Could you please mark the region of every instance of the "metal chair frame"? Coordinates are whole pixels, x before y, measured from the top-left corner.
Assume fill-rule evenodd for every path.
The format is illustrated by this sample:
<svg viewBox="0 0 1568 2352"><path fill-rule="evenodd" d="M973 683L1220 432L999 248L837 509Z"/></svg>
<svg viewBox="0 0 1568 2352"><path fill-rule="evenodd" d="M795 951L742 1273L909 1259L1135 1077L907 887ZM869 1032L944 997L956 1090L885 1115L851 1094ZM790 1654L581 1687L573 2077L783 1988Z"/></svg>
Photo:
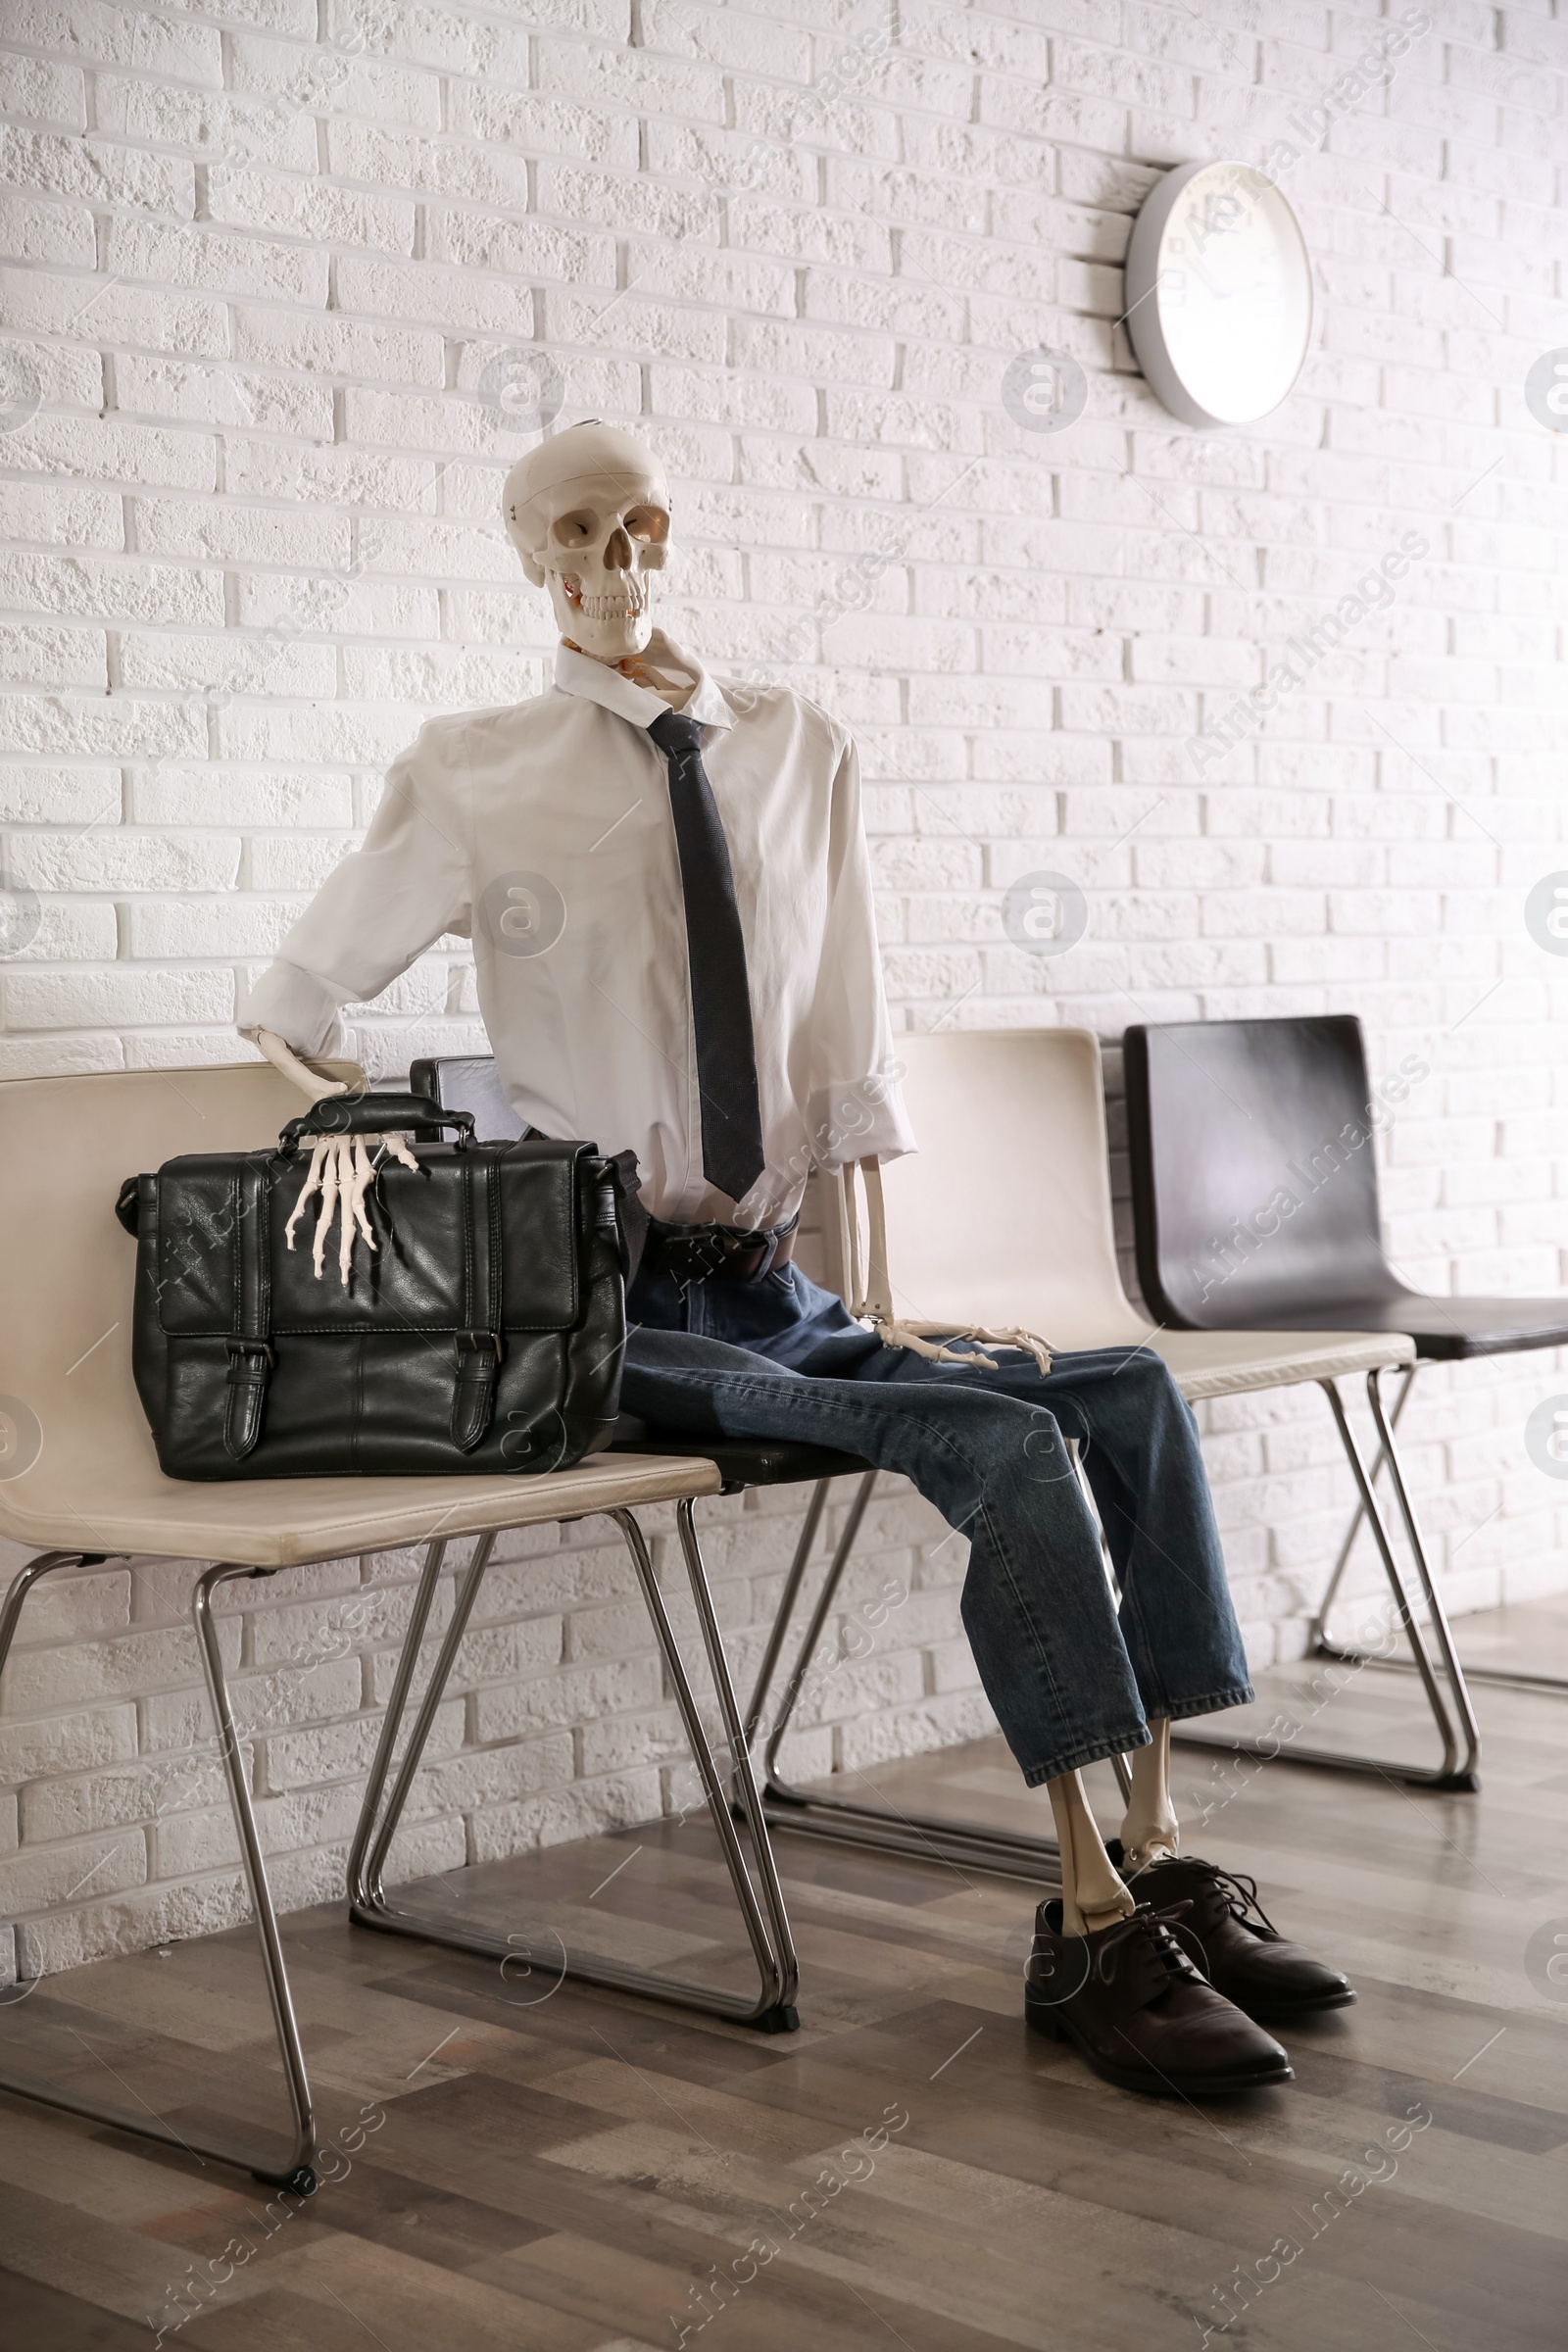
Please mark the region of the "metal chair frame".
<svg viewBox="0 0 1568 2352"><path fill-rule="evenodd" d="M815 1793L794 1787L782 1777L777 1757L880 1474L873 1467L860 1475L765 1744L761 1800L770 1827L828 1841L1053 1886L1060 1884L1059 1846L1054 1837L1025 1835ZM816 1481L758 1673L746 1718L746 1744L755 1748L771 1686L783 1651L828 1496L831 1480ZM1124 1799L1131 1786L1125 1758L1116 1754L1109 1758ZM1068 1441L1078 1477L1088 1493L1075 1444Z"/></svg>
<svg viewBox="0 0 1568 2352"><path fill-rule="evenodd" d="M626 1544L667 1671L756 1959L760 1988L754 1997L600 1958L564 1953L564 1977L602 1987L649 1996L773 2033L797 2029L798 1958L688 1498L677 1505L677 1532L732 1761L726 1777L714 1756L644 1537L630 1509L609 1509ZM426 1555L349 1860L350 1916L357 1924L501 1960L518 1957L514 1941L389 1899L383 1885L385 1865L489 1562L494 1537L482 1537L460 1580L451 1616L394 1777L393 1762L443 1562L445 1543L433 1543ZM736 1790L735 1810L751 1834L761 1898L750 1874L725 1781Z"/></svg>
<svg viewBox="0 0 1568 2352"><path fill-rule="evenodd" d="M638 1521L627 1506L609 1510L628 1547L668 1670L759 1968L760 1993L755 1999L608 1962L566 1959L564 1975L614 1989L649 1994L776 2032L797 2027L798 1961L688 1501L678 1504L678 1529L747 1824L752 1832L763 1895L760 1906L716 1763ZM291 2110L289 2156L279 2163L228 2139L184 2133L156 2116L148 2121L61 2089L0 2074L0 2090L198 2156L208 2156L306 2197L317 2188L313 2099L211 1597L222 1583L273 1576L275 1568L219 1562L196 1577L192 1614L257 1935L270 2013ZM427 1547L412 1620L384 1720L349 1866L351 1915L358 1923L504 1958L517 1955L505 1938L478 1936L387 1903L381 1885L382 1869L499 1531L478 1538L385 1815L371 1848L371 1836L449 1541L437 1538ZM26 1598L43 1577L62 1568L96 1566L125 1553L59 1550L38 1555L15 1576L0 1606L0 1674L7 1663Z"/></svg>
<svg viewBox="0 0 1568 2352"><path fill-rule="evenodd" d="M1354 1667L1394 1667L1419 1673L1445 1753L1436 1768L1416 1767L1364 1755L1290 1744L1290 1760L1330 1769L1367 1773L1442 1790L1473 1793L1479 1789L1480 1731L1448 1621L1434 1576L1395 1438L1394 1424L1414 1373L1407 1366L1394 1416L1383 1401L1381 1370L1366 1374L1367 1396L1380 1447L1369 1473L1335 1381L1322 1381L1358 1492L1357 1514L1328 1593L1313 1624L1314 1651ZM1361 1518L1370 1524L1395 1602L1398 1624L1414 1652L1409 1662L1385 1659L1365 1650L1325 1647L1321 1631L1323 1618ZM1431 1624L1453 1709L1451 1717L1390 1542L1388 1528L1373 1489L1382 1466L1389 1469L1398 1512ZM1282 1751L1260 1740L1221 1740L1173 1727L1172 1738L1183 1744L1272 1759Z"/></svg>
<svg viewBox="0 0 1568 2352"><path fill-rule="evenodd" d="M292 2151L285 2164L260 2160L231 2141L187 2135L157 2118L148 2123L74 2095L1 2076L0 2089L185 2152L208 2156L251 2173L257 2180L309 2196L318 2185L313 2164L316 2143L312 2097L265 1864L211 1602L216 1588L231 1580L271 1576L275 1569L220 1562L197 1576L192 1602L192 1616L218 1733L230 1807L239 1839L272 2018L292 2112ZM95 1566L124 1553L61 1550L39 1555L13 1578L0 1612L0 1673L8 1659L24 1601L42 1577L64 1567Z"/></svg>
<svg viewBox="0 0 1568 2352"><path fill-rule="evenodd" d="M1378 1658L1335 1640L1330 1630L1328 1618L1365 1517L1365 1506L1359 1499L1353 1510L1340 1551L1311 1625L1312 1654L1358 1666L1370 1663L1404 1673L1419 1672L1419 1659ZM1509 1668L1488 1668L1472 1665L1464 1669L1465 1682L1539 1691L1568 1691L1568 1678ZM1396 1432L1423 1358L1418 1358L1405 1369L1388 1417L1391 1430ZM1369 1474L1375 1486L1389 1459L1381 1443Z"/></svg>

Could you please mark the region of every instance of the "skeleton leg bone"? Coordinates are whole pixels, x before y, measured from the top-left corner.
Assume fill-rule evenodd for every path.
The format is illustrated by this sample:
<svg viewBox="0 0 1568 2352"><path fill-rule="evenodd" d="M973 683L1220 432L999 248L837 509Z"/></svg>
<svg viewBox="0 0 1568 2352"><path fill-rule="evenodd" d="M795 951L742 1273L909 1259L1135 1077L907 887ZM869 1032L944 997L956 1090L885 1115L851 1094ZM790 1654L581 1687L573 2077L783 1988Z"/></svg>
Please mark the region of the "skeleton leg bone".
<svg viewBox="0 0 1568 2352"><path fill-rule="evenodd" d="M1169 1788L1170 1726L1168 1719L1151 1718L1152 1743L1133 1751L1130 1760L1131 1790L1121 1829L1125 1867L1135 1871L1162 1857L1176 1857L1180 1846L1180 1830Z"/></svg>
<svg viewBox="0 0 1568 2352"><path fill-rule="evenodd" d="M1105 1849L1086 1800L1079 1772L1073 1771L1047 1783L1059 1846L1062 1882L1062 1927L1064 1934L1080 1936L1104 1929L1136 1908L1137 1897L1126 1887Z"/></svg>

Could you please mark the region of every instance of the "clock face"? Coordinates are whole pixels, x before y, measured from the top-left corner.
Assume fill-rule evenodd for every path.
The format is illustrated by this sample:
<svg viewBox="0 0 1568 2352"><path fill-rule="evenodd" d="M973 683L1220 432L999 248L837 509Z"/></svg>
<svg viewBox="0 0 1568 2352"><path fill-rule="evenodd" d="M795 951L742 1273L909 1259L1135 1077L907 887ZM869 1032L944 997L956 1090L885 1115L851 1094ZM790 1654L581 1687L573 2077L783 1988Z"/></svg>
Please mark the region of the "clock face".
<svg viewBox="0 0 1568 2352"><path fill-rule="evenodd" d="M1190 422L1206 425L1245 422L1266 416L1288 396L1305 360L1312 320L1311 270L1304 240L1289 202L1261 173L1243 164L1182 166L1153 188L1136 222L1127 261L1127 323L1143 372L1165 406Z"/></svg>

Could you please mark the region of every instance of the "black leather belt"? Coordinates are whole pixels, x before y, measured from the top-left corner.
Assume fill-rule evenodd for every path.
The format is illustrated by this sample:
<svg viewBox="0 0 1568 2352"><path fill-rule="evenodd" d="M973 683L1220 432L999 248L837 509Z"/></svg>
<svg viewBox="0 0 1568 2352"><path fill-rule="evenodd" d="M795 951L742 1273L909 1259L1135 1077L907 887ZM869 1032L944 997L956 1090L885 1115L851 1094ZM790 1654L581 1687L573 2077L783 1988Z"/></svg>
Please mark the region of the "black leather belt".
<svg viewBox="0 0 1568 2352"><path fill-rule="evenodd" d="M641 1268L651 1274L668 1274L680 1286L710 1278L737 1282L756 1282L793 1259L799 1215L774 1229L750 1229L714 1223L679 1227L651 1218Z"/></svg>

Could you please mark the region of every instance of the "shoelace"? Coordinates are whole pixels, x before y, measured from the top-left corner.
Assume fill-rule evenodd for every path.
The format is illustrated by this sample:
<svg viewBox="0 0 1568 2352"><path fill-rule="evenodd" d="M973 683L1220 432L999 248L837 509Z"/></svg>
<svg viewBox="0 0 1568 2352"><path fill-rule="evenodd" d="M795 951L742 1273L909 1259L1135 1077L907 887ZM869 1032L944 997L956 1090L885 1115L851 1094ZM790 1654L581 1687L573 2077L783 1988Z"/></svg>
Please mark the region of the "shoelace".
<svg viewBox="0 0 1568 2352"><path fill-rule="evenodd" d="M1211 1863L1194 1860L1185 1864L1187 1868L1200 1872L1213 1884L1222 1896L1232 1917L1241 1924L1250 1926L1249 1911L1255 1912L1270 1936L1279 1938L1280 1934L1264 1910L1259 1898L1255 1880L1245 1874L1231 1872Z"/></svg>
<svg viewBox="0 0 1568 2352"><path fill-rule="evenodd" d="M1170 1932L1171 1923L1181 1921L1192 1906L1185 1900L1158 1911L1145 1903L1098 1939L1093 1972L1107 1985L1115 1984L1125 1969L1141 1970L1141 1979L1129 1988L1147 1999L1166 1989L1166 1981L1202 1981L1189 1956Z"/></svg>

